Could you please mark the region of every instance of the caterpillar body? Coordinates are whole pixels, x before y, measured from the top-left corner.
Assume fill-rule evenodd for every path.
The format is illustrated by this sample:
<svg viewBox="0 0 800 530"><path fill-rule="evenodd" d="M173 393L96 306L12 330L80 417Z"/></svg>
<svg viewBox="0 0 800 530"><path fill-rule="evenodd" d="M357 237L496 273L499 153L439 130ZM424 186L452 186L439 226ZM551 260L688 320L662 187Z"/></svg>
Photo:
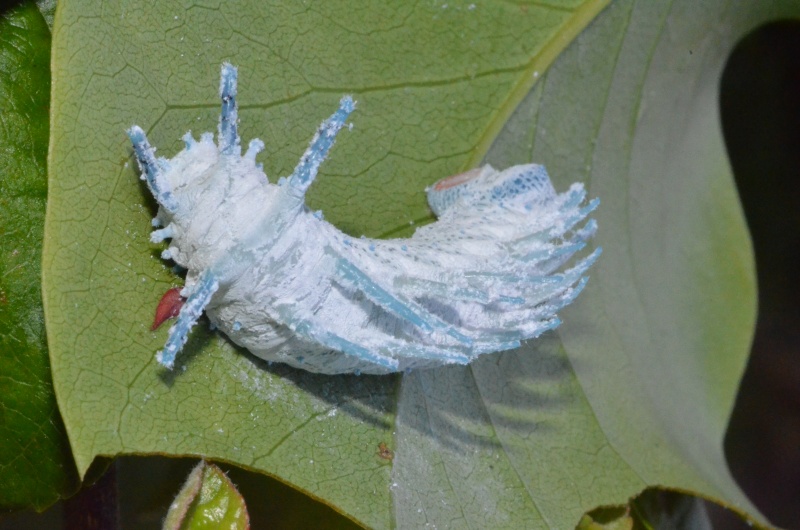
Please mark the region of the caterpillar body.
<svg viewBox="0 0 800 530"><path fill-rule="evenodd" d="M566 193L556 194L543 165L527 164L498 171L487 165L440 181L426 190L429 205L439 220L417 229L411 238L382 240L350 237L307 208L303 198L355 104L349 96L342 98L338 110L320 126L292 175L271 184L254 157L265 145L255 138L242 156L237 126L237 69L227 63L222 66L220 89L222 107L216 144L211 133L204 133L198 142L189 132L184 136L185 148L172 159L157 158L142 129L134 125L128 131L142 175L159 206L151 242L171 241L162 255L188 270L181 295L185 300L157 360L170 370L193 325L205 310L211 324L259 357L318 373L384 373L453 363L466 364L481 354L514 348L560 323L556 313L577 296L587 282L586 272L600 254L599 248L567 269L563 267L597 230L596 222L585 218L599 204L597 199L587 202L583 186L576 182Z"/></svg>

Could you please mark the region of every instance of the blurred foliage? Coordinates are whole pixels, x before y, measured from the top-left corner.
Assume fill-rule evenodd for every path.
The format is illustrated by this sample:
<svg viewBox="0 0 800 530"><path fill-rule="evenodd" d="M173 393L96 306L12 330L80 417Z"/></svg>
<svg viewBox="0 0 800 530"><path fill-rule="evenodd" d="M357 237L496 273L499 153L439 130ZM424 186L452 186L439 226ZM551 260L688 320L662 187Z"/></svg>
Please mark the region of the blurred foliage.
<svg viewBox="0 0 800 530"><path fill-rule="evenodd" d="M53 391L44 324L41 291L41 261L43 229L47 190L46 158L48 149L50 81L50 31L35 3L27 2L6 10L0 15L0 510L31 507L42 510L64 494L76 491L78 479Z"/></svg>

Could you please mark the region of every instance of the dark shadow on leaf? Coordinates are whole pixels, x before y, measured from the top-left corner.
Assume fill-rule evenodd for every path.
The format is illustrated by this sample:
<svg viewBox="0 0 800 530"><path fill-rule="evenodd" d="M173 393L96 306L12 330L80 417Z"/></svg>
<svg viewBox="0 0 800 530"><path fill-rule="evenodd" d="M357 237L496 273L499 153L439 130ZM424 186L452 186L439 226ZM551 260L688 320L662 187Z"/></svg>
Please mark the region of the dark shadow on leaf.
<svg viewBox="0 0 800 530"><path fill-rule="evenodd" d="M563 388L571 373L568 361L561 350L557 337L551 333L511 351L484 355L468 366L451 366L407 374L403 382L397 422L436 438L438 442L456 450L467 451L475 447L498 447L499 438L506 435L527 437L552 431L555 427L550 417L566 405L569 399Z"/></svg>
<svg viewBox="0 0 800 530"><path fill-rule="evenodd" d="M555 427L549 418L568 404L569 396L562 390L572 372L556 334L549 334L516 350L485 355L469 366L455 365L384 376L358 375L321 375L261 360L242 348L236 348L259 368L291 381L299 388L360 421L385 429L393 427L386 419L396 416L396 421L421 433L454 450L465 451L475 447L498 447L497 430L508 431L520 436L529 436L552 431ZM188 362L197 354L202 343L193 340L186 347L182 363ZM170 385L176 376L168 374Z"/></svg>
<svg viewBox="0 0 800 530"><path fill-rule="evenodd" d="M392 427L385 419L387 414L392 415L395 411L395 399L399 378L398 374L383 376L373 376L349 374L332 376L312 373L277 363L270 363L255 356L244 348L235 347L240 353L247 356L256 366L277 376L291 381L300 389L313 395L337 409L341 413L345 413L365 423L382 428Z"/></svg>

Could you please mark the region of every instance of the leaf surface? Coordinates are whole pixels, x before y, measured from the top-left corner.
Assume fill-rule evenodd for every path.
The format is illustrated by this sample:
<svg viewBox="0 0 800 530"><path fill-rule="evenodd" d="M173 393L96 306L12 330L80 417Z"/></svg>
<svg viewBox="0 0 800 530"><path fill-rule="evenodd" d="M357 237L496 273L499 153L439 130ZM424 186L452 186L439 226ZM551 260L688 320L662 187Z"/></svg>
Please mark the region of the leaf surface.
<svg viewBox="0 0 800 530"><path fill-rule="evenodd" d="M584 512L599 505L622 503L648 486L666 486L712 498L759 517L729 477L722 453L722 437L749 346L755 312L753 257L720 134L717 103L718 78L734 41L763 21L799 13L798 5L785 1L733 7L720 3L616 1L580 33L605 2L493 3L344 3L160 3L146 7L78 0L62 5L55 22L51 178L45 252L45 288L55 385L80 471L98 454L142 453L195 454L224 460L278 477L366 525L379 528L420 526L564 528L576 525ZM153 359L167 333L148 331L158 299L178 281L147 239L155 206L137 177L124 130L136 122L165 156L178 152L183 133L216 130L219 65L226 60L239 66L240 133L245 141L258 136L268 145L261 159L270 178L289 174L316 127L346 92L359 101L352 132L343 133L312 189L309 205L349 234L402 236L430 217L421 190L439 178L477 164L484 156L497 167L532 161L546 164L559 190L579 179L600 199L598 244L605 248L585 294L562 315L565 323L557 332L512 352L486 356L469 367L450 367L396 377L320 376L263 363L198 325L175 373L164 373Z"/></svg>

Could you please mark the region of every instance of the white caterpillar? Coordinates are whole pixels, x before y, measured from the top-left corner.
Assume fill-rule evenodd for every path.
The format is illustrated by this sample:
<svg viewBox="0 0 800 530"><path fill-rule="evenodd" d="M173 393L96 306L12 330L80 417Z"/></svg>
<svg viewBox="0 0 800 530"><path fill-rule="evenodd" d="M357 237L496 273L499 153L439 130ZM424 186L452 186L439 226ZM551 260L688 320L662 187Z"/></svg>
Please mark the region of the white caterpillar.
<svg viewBox="0 0 800 530"><path fill-rule="evenodd" d="M451 363L467 364L481 354L510 349L560 324L556 312L576 298L588 279L584 274L600 254L599 248L567 270L560 269L597 230L594 219L578 226L598 204L597 198L586 205L583 185L574 183L566 193L556 194L543 165L520 165L498 172L488 165L441 181L427 189L428 202L439 220L417 230L411 238L384 240L349 237L305 207L304 195L355 104L349 96L342 99L338 110L321 125L292 175L271 184L254 157L265 145L258 138L251 141L243 157L237 130L237 69L223 63L220 86L222 108L216 146L211 133L204 133L198 142L188 132L184 137L186 148L170 160L156 157L141 128L134 126L128 131L143 177L160 206L151 242L172 241L162 256L188 269L182 295L186 300L157 360L170 370L191 328L204 310L213 325L260 358L326 374L356 372L379 374Z"/></svg>

